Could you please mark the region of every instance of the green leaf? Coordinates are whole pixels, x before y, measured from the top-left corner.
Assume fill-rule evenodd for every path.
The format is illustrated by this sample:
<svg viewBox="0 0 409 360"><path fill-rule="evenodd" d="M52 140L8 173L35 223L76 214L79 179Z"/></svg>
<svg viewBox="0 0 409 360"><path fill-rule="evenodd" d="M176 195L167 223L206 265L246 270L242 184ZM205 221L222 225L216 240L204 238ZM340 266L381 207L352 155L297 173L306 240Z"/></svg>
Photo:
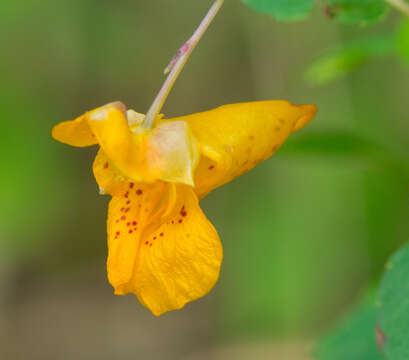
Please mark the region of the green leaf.
<svg viewBox="0 0 409 360"><path fill-rule="evenodd" d="M388 359L399 360L405 360L409 359L409 268L409 245L406 245L394 255L392 257L387 264L387 269L382 280L378 294L378 325L384 335L384 350Z"/></svg>
<svg viewBox="0 0 409 360"><path fill-rule="evenodd" d="M284 21L292 21L302 19L308 16L308 15L314 6L314 0L243 0L244 3L255 10L264 13L274 16L276 19Z"/></svg>
<svg viewBox="0 0 409 360"><path fill-rule="evenodd" d="M388 8L386 1L382 0L327 0L328 4L327 13L342 23L366 25L381 20L386 16Z"/></svg>
<svg viewBox="0 0 409 360"><path fill-rule="evenodd" d="M399 28L397 33L396 40L397 51L404 63L408 66L409 66L409 22L404 22Z"/></svg>
<svg viewBox="0 0 409 360"><path fill-rule="evenodd" d="M305 78L308 83L313 86L325 85L333 81L346 75L357 68L374 59L392 54L395 48L395 39L394 35L384 35L380 36L358 40L327 50L326 53L311 64L305 73ZM408 55L409 62L409 54Z"/></svg>
<svg viewBox="0 0 409 360"><path fill-rule="evenodd" d="M357 308L355 311L348 316L329 334L321 341L315 350L315 358L319 360L380 360L384 358L377 346L375 335L376 313L376 309L374 296L368 296Z"/></svg>

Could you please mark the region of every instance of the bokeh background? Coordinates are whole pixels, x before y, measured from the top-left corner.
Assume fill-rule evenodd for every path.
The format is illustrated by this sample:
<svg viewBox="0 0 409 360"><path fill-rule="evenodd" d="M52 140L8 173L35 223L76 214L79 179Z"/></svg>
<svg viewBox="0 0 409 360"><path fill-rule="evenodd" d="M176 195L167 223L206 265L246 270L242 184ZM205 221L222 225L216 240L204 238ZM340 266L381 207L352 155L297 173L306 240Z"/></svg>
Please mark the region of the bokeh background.
<svg viewBox="0 0 409 360"><path fill-rule="evenodd" d="M209 296L156 319L131 296L115 297L105 275L106 245L105 225L108 196L99 196L90 168L96 149L75 149L56 142L49 137L52 125L70 119L90 109L118 99L139 112L146 112L164 79L162 71L176 50L191 34L211 4L210 0L178 0L124 1L102 0L22 1L2 0L0 31L0 135L1 164L0 239L0 359L30 359L160 359L173 360L264 359L307 360L314 341L338 320L378 278L388 255L408 238L409 193L408 70L394 58L384 58L324 87L312 88L304 80L304 70L327 46L393 28L398 21L396 15L372 28L341 26L317 9L307 21L288 24L278 23L272 18L252 11L238 0L229 0L194 53L163 109L168 117L202 111L227 103L268 99L286 99L296 103L316 103L320 113L306 128L292 136L276 155L247 174L210 194L201 204L221 235L225 254L220 280Z"/></svg>

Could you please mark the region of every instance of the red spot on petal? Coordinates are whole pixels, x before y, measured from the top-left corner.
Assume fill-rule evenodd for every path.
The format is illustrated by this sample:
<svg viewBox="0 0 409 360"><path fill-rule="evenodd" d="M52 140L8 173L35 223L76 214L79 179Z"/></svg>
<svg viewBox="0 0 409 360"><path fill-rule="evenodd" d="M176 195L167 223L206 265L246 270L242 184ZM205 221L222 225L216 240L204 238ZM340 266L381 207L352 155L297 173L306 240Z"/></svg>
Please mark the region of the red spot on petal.
<svg viewBox="0 0 409 360"><path fill-rule="evenodd" d="M129 207L125 209L126 214L130 209L130 207Z"/></svg>
<svg viewBox="0 0 409 360"><path fill-rule="evenodd" d="M104 165L104 169L107 169L109 167L109 163L107 161Z"/></svg>
<svg viewBox="0 0 409 360"><path fill-rule="evenodd" d="M116 223L119 223L119 219L118 220L117 218Z"/></svg>
<svg viewBox="0 0 409 360"><path fill-rule="evenodd" d="M161 234L160 232L160 236L163 237L164 235L163 231Z"/></svg>
<svg viewBox="0 0 409 360"><path fill-rule="evenodd" d="M123 215L120 219L122 220L126 220L126 216Z"/></svg>
<svg viewBox="0 0 409 360"><path fill-rule="evenodd" d="M129 199L126 203L126 205L129 205L131 202Z"/></svg>
<svg viewBox="0 0 409 360"><path fill-rule="evenodd" d="M143 193L144 192L140 189L136 190L136 192L137 195L142 195Z"/></svg>
<svg viewBox="0 0 409 360"><path fill-rule="evenodd" d="M130 234L134 231L131 229L127 232Z"/></svg>
<svg viewBox="0 0 409 360"><path fill-rule="evenodd" d="M181 216L186 217L187 216L187 212L184 210L183 210L180 212Z"/></svg>
<svg viewBox="0 0 409 360"><path fill-rule="evenodd" d="M181 219L179 219L178 223L182 223L183 220Z"/></svg>
<svg viewBox="0 0 409 360"><path fill-rule="evenodd" d="M132 223L133 226L137 225L137 223L138 222L134 221Z"/></svg>
<svg viewBox="0 0 409 360"><path fill-rule="evenodd" d="M131 223L129 222L127 222L127 226L130 226Z"/></svg>
<svg viewBox="0 0 409 360"><path fill-rule="evenodd" d="M129 194L129 192L126 192L124 195L125 198L128 198Z"/></svg>
<svg viewBox="0 0 409 360"><path fill-rule="evenodd" d="M174 224L174 220L172 220L171 223Z"/></svg>
<svg viewBox="0 0 409 360"><path fill-rule="evenodd" d="M151 242L149 246L152 247L152 243Z"/></svg>
<svg viewBox="0 0 409 360"><path fill-rule="evenodd" d="M122 212L126 209L123 207L119 210Z"/></svg>
<svg viewBox="0 0 409 360"><path fill-rule="evenodd" d="M119 230L118 232L117 230L116 235L119 236L120 234Z"/></svg>
<svg viewBox="0 0 409 360"><path fill-rule="evenodd" d="M134 183L131 182L129 185L130 188L132 189L134 187Z"/></svg>
<svg viewBox="0 0 409 360"><path fill-rule="evenodd" d="M214 169L215 166L213 165L211 165L207 168L210 170Z"/></svg>
<svg viewBox="0 0 409 360"><path fill-rule="evenodd" d="M153 240L156 240L158 238L155 236L154 235Z"/></svg>
<svg viewBox="0 0 409 360"><path fill-rule="evenodd" d="M148 245L148 241L145 241L145 244Z"/></svg>

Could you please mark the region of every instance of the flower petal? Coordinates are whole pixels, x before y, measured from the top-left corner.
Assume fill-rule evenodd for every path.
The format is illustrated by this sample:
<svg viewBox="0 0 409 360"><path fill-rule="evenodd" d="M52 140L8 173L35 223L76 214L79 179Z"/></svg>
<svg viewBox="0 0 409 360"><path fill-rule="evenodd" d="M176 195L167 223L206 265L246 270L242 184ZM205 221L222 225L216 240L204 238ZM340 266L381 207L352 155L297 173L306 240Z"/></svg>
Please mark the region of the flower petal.
<svg viewBox="0 0 409 360"><path fill-rule="evenodd" d="M63 143L73 146L80 147L84 147L91 146L97 144L97 140L88 125L85 114L72 121L67 121L60 123L53 127L52 132L52 137L57 140Z"/></svg>
<svg viewBox="0 0 409 360"><path fill-rule="evenodd" d="M199 159L199 154L196 141L192 135L186 122L180 121L166 121L157 125L152 131L148 139L149 149L146 154L146 159L150 168L159 170L158 178L163 181L181 183L193 186L194 182L193 175Z"/></svg>
<svg viewBox="0 0 409 360"><path fill-rule="evenodd" d="M210 291L218 279L222 257L222 248L217 232L200 209L197 196L190 186L157 182L153 184L142 184L129 185L129 190L120 196L114 196L109 206L108 223L108 241L109 253L107 265L109 282L113 285L116 294L134 293L142 303L156 315L183 307L188 302L200 298Z"/></svg>
<svg viewBox="0 0 409 360"><path fill-rule="evenodd" d="M151 183L159 180L182 183L193 185L193 172L198 162L199 156L196 144L186 123L180 121L162 122L152 130L143 129L140 125L134 124L131 131L125 111L115 103L90 111L87 116L89 126L96 137L101 147L111 162L122 176L136 182L146 182Z"/></svg>
<svg viewBox="0 0 409 360"><path fill-rule="evenodd" d="M200 199L215 188L224 184L254 167L255 165L271 156L293 131L297 130L310 121L317 111L315 105L294 105L286 101L275 100L271 101L265 101L225 105L212 110L170 120L177 121L182 120L188 123L192 132L198 143L202 157L195 173L195 189Z"/></svg>
<svg viewBox="0 0 409 360"><path fill-rule="evenodd" d="M99 149L94 161L93 166L93 172L96 180L100 189L100 193L103 194L118 195L123 194L126 192L129 185L129 181L123 177L119 170L115 166L110 160L105 153L103 149Z"/></svg>
<svg viewBox="0 0 409 360"><path fill-rule="evenodd" d="M125 108L121 102L115 102L88 112L86 116L90 129L96 137L101 147L110 160L121 173L125 177L130 178L136 181L147 181L142 175L146 172L143 168L144 162L143 156L146 145L145 137L134 137L128 125Z"/></svg>

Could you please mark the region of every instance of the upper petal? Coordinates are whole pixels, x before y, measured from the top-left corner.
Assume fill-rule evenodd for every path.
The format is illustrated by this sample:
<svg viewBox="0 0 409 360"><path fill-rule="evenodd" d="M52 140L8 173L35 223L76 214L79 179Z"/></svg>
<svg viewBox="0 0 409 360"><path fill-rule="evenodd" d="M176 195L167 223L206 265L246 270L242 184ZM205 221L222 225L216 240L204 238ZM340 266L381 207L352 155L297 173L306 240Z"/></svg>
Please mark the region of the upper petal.
<svg viewBox="0 0 409 360"><path fill-rule="evenodd" d="M275 100L227 105L209 111L167 120L158 119L154 130L145 130L140 125L144 115L128 111L128 116L123 104L119 102L109 104L89 112L76 120L58 125L53 129L53 136L59 140L78 146L85 146L95 143L95 138L101 146L115 172L115 176L128 181L152 183L157 180L194 185L199 198L204 197L208 192L242 174L273 154L292 132L298 130L311 120L317 110L315 105L294 105L286 101Z"/></svg>
<svg viewBox="0 0 409 360"><path fill-rule="evenodd" d="M193 186L194 182L193 174L199 159L199 154L197 144L186 122L180 121L165 121L160 123L152 130L151 134L148 138L148 150L146 154L146 160L150 168L159 170L158 178L164 181L182 183Z"/></svg>
<svg viewBox="0 0 409 360"><path fill-rule="evenodd" d="M60 142L65 143L72 146L81 147L91 146L97 144L98 142L95 136L92 132L86 120L85 114L74 120L62 122L53 127L52 132L52 137Z"/></svg>
<svg viewBox="0 0 409 360"><path fill-rule="evenodd" d="M86 119L91 130L96 137L99 144L111 162L120 172L124 177L136 181L153 181L152 174L148 171L144 157L147 146L146 136L141 135L135 136L129 128L125 108L122 103L112 103L91 111L86 114Z"/></svg>
<svg viewBox="0 0 409 360"><path fill-rule="evenodd" d="M294 105L286 101L274 100L272 101L265 101L225 105L209 111L176 118L171 120L186 121L199 145L200 152L202 156L199 164L195 172L195 189L200 198L205 196L208 192L240 175L254 167L255 165L271 156L293 131L297 130L310 121L317 111L316 105Z"/></svg>
<svg viewBox="0 0 409 360"><path fill-rule="evenodd" d="M222 258L222 249L217 232L198 206L198 198L190 186L158 182L154 184L144 185L138 184L132 185L127 193L113 197L109 206L108 229L108 239L109 253L107 266L109 279L117 294L134 293L142 303L156 315L183 307L186 303L204 296L215 284L219 275Z"/></svg>
<svg viewBox="0 0 409 360"><path fill-rule="evenodd" d="M125 106L119 102L114 102L88 112L75 120L62 123L54 127L52 134L57 140L76 146L86 146L99 143L113 168L125 179L137 182L147 182L151 183L157 180L182 183L193 185L193 173L199 159L199 155L196 143L186 123L181 121L163 122L159 124L152 130L148 130L140 126L144 116L131 110L126 111Z"/></svg>

